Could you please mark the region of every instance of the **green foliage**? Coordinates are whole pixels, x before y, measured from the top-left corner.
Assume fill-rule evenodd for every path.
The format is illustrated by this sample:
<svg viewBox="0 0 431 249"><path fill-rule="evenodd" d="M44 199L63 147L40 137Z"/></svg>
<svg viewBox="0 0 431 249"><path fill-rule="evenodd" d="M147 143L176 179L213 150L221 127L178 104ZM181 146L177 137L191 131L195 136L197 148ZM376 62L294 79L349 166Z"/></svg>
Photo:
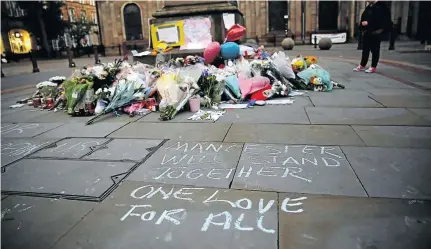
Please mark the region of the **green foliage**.
<svg viewBox="0 0 431 249"><path fill-rule="evenodd" d="M93 27L97 25L96 24L92 22L77 22L69 24L68 23L68 27L70 30L70 34L75 37L76 41L79 41L80 39L93 32Z"/></svg>

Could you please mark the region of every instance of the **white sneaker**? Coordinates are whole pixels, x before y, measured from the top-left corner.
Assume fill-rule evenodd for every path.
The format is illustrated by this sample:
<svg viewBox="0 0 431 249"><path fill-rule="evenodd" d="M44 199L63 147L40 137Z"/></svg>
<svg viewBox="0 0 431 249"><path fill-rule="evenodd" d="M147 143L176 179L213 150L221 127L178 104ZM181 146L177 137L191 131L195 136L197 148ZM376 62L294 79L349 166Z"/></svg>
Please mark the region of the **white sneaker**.
<svg viewBox="0 0 431 249"><path fill-rule="evenodd" d="M375 73L376 72L376 68L374 67L370 67L366 70L364 71L367 73Z"/></svg>
<svg viewBox="0 0 431 249"><path fill-rule="evenodd" d="M361 71L364 71L365 69L365 67L363 67L360 65L358 66L352 70L357 72Z"/></svg>

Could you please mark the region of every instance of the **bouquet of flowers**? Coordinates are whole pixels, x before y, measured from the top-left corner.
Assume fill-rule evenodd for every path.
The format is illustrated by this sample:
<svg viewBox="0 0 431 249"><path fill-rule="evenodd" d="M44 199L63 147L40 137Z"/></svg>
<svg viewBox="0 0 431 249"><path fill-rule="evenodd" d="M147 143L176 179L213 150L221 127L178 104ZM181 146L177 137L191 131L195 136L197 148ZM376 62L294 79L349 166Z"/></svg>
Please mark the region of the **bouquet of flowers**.
<svg viewBox="0 0 431 249"><path fill-rule="evenodd" d="M57 84L50 81L44 81L37 84L36 87L43 98L52 98L56 97L57 93Z"/></svg>
<svg viewBox="0 0 431 249"><path fill-rule="evenodd" d="M221 99L221 91L219 82L216 80L216 76L211 74L207 70L202 73L202 74L197 83L197 84L200 89L199 94L204 100L204 106L209 107L211 107L220 103Z"/></svg>
<svg viewBox="0 0 431 249"><path fill-rule="evenodd" d="M69 115L74 115L80 111L80 109L87 108L79 102L81 102L86 94L87 89L92 89L94 82L93 84L92 78L87 76L82 76L84 77L77 77L63 83L65 91L65 95L67 102L67 111ZM79 105L78 109L75 108Z"/></svg>
<svg viewBox="0 0 431 249"><path fill-rule="evenodd" d="M157 88L164 99L166 107L160 110L161 114L159 119L163 121L170 120L174 118L177 113L181 110L192 96L199 90L199 86L197 85L195 81L192 77L188 77L182 78L177 75L173 75L172 73L168 75L162 75L157 84ZM179 85L177 80L183 81L183 84Z"/></svg>
<svg viewBox="0 0 431 249"><path fill-rule="evenodd" d="M104 115L115 111L120 108L130 104L139 96L134 94L141 89L135 89L135 83L131 81L124 80L120 80L118 84L114 88L111 94L112 94L110 101L103 110L103 111L98 114L91 119L86 122L86 125L89 125L93 123L98 119Z"/></svg>

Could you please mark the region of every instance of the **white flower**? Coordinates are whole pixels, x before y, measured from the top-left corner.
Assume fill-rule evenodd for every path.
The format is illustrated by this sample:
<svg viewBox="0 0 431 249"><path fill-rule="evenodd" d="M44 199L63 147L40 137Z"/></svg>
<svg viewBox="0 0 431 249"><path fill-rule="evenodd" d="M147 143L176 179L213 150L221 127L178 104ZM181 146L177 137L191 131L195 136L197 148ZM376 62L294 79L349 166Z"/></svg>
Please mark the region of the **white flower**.
<svg viewBox="0 0 431 249"><path fill-rule="evenodd" d="M41 88L45 86L50 86L57 87L57 84L55 83L53 83L49 81L45 81L38 83L36 86L36 88L40 89Z"/></svg>
<svg viewBox="0 0 431 249"><path fill-rule="evenodd" d="M97 95L99 95L102 91L102 89L100 88L94 93Z"/></svg>
<svg viewBox="0 0 431 249"><path fill-rule="evenodd" d="M55 81L62 81L66 80L66 77L62 76L54 76L50 78L49 81L52 81L50 82Z"/></svg>
<svg viewBox="0 0 431 249"><path fill-rule="evenodd" d="M104 88L103 91L103 92L107 93L105 92L109 92L108 88Z"/></svg>
<svg viewBox="0 0 431 249"><path fill-rule="evenodd" d="M120 79L119 82L119 84L125 84L126 83L126 79Z"/></svg>

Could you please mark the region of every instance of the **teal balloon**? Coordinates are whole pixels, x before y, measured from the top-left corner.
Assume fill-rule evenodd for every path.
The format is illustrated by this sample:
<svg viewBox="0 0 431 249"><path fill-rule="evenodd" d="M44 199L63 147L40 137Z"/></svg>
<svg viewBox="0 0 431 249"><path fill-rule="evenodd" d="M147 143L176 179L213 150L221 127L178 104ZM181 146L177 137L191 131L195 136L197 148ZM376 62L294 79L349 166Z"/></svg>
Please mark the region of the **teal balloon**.
<svg viewBox="0 0 431 249"><path fill-rule="evenodd" d="M227 42L221 45L221 55L223 58L224 59L237 59L240 54L240 48L238 44L234 42Z"/></svg>

